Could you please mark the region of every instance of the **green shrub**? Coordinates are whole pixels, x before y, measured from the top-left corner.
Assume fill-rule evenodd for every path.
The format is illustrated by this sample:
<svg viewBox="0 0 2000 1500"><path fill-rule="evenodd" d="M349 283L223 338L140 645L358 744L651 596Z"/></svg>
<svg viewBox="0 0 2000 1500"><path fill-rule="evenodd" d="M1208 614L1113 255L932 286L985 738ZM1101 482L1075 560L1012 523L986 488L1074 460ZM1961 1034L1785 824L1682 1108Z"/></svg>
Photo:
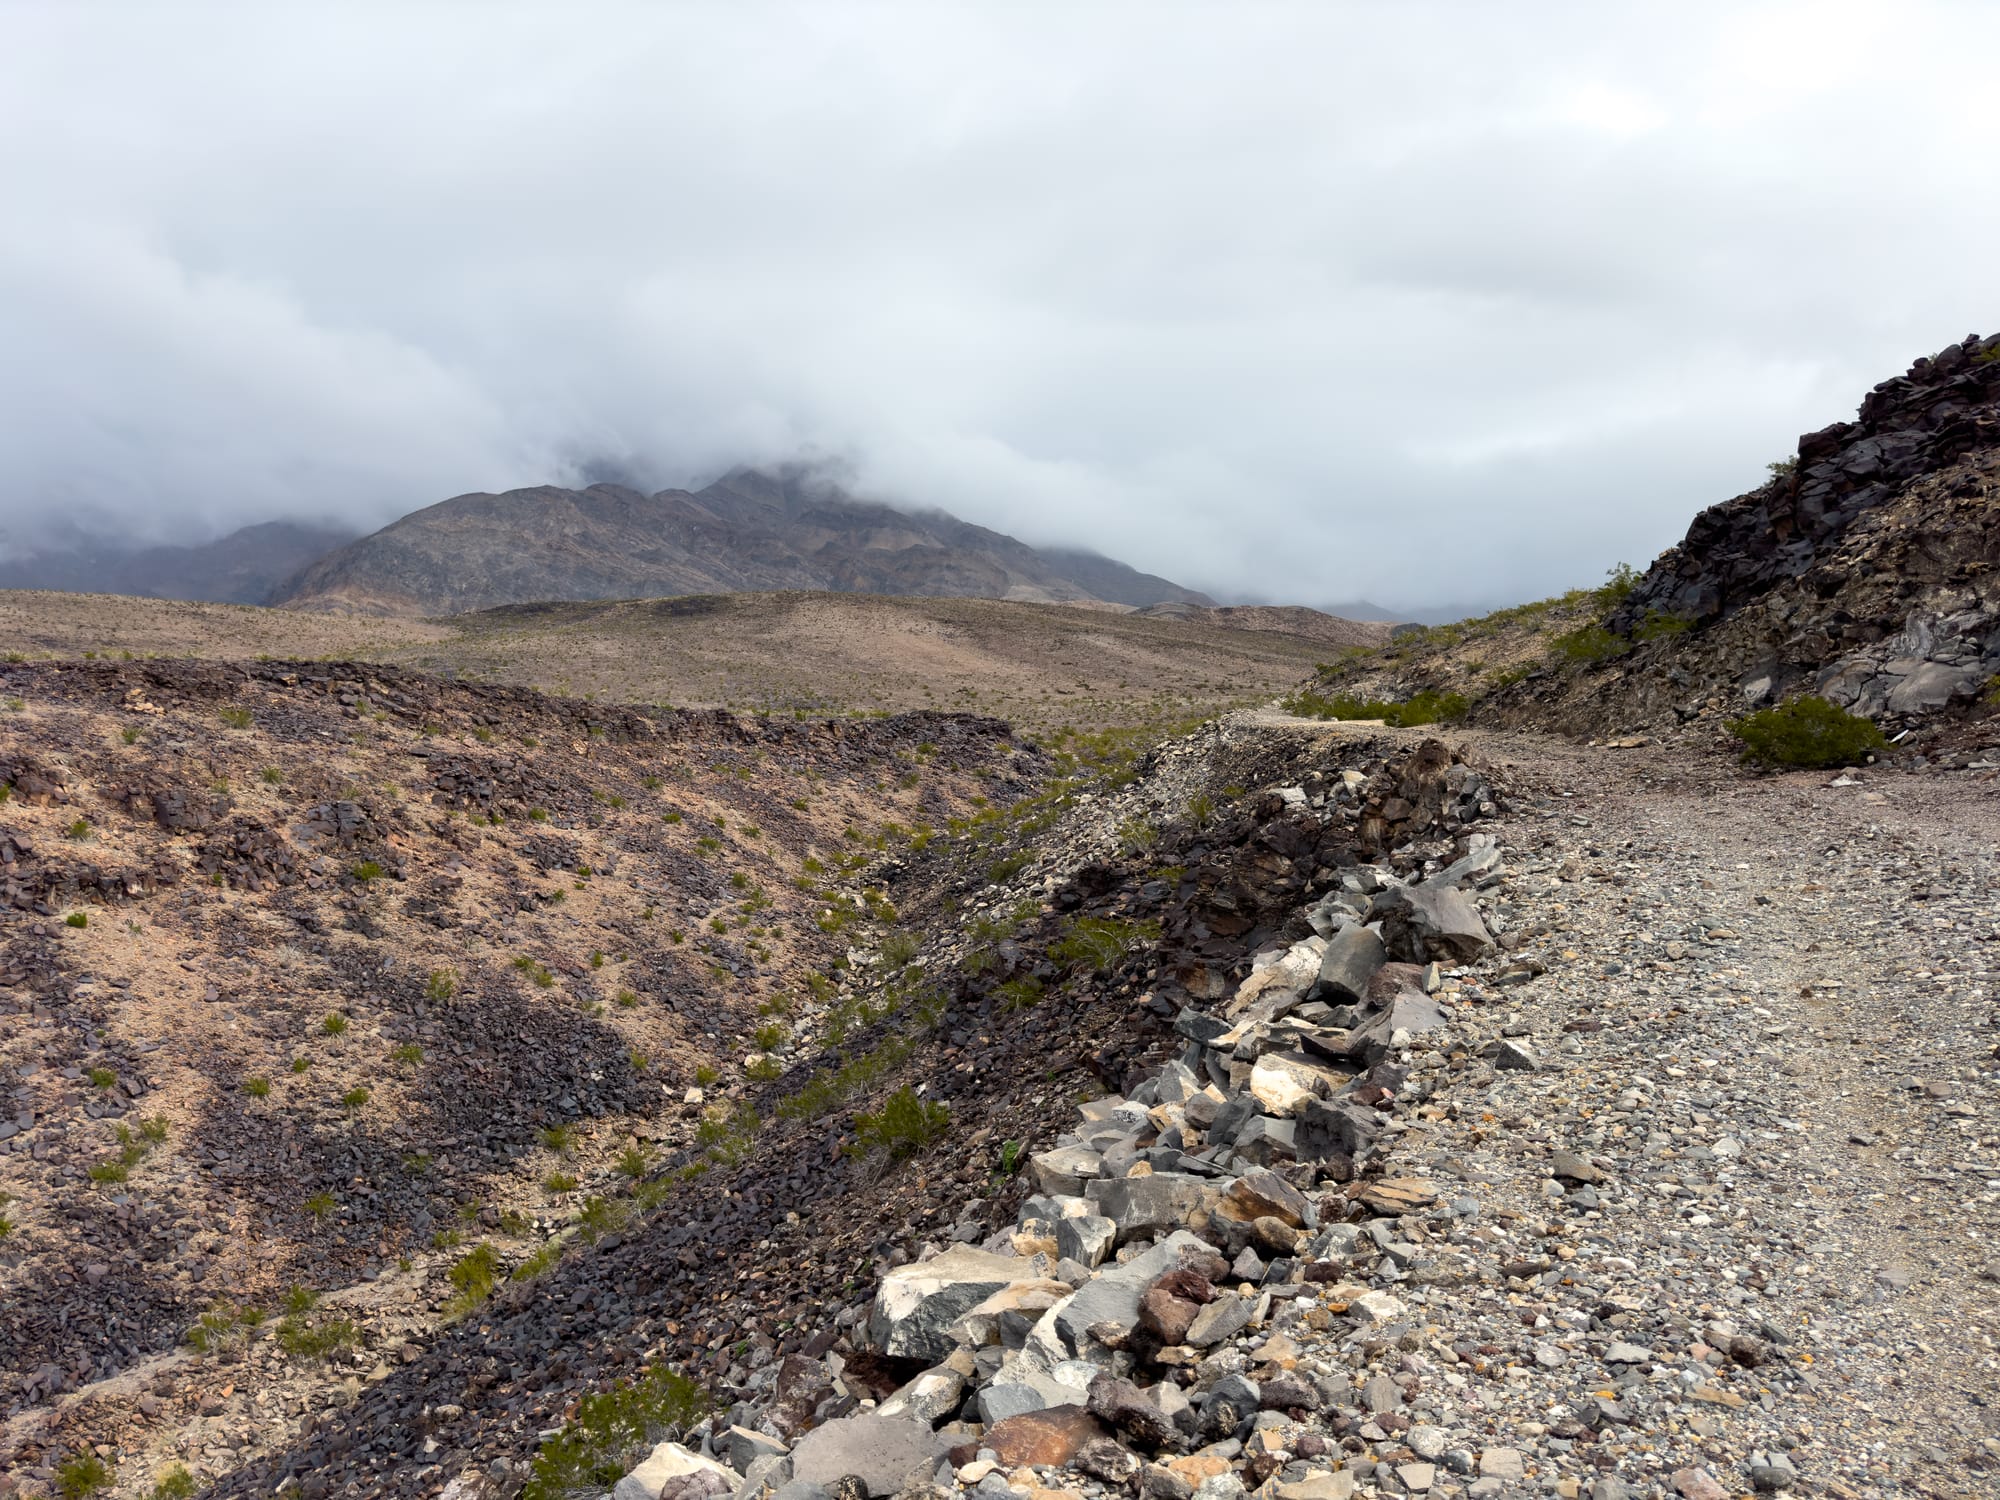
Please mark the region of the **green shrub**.
<svg viewBox="0 0 2000 1500"><path fill-rule="evenodd" d="M102 1089L109 1089L117 1083L117 1076L115 1071L107 1068L97 1067L89 1070L87 1074L88 1081L95 1087Z"/></svg>
<svg viewBox="0 0 2000 1500"><path fill-rule="evenodd" d="M424 1050L420 1044L412 1042L401 1044L394 1048L391 1054L392 1060L400 1064L416 1065L422 1062L425 1055Z"/></svg>
<svg viewBox="0 0 2000 1500"><path fill-rule="evenodd" d="M93 1453L82 1453L57 1466L55 1473L56 1492L65 1500L83 1500L111 1486L115 1476L105 1463Z"/></svg>
<svg viewBox="0 0 2000 1500"><path fill-rule="evenodd" d="M350 1111L358 1110L367 1103L372 1093L366 1086L356 1086L342 1095L340 1103Z"/></svg>
<svg viewBox="0 0 2000 1500"><path fill-rule="evenodd" d="M220 710L220 718L226 726L234 729L243 730L250 728L252 723L252 712L246 707L227 707Z"/></svg>
<svg viewBox="0 0 2000 1500"><path fill-rule="evenodd" d="M447 1275L455 1294L446 1302L445 1317L453 1318L474 1310L489 1298L500 1277L499 1255L489 1243L483 1241L453 1265Z"/></svg>
<svg viewBox="0 0 2000 1500"><path fill-rule="evenodd" d="M245 1093L254 1098L263 1098L268 1097L271 1091L271 1084L267 1077L257 1075L246 1079L243 1086Z"/></svg>
<svg viewBox="0 0 2000 1500"><path fill-rule="evenodd" d="M67 926L78 929L87 928L89 923L88 914L81 912L73 912L65 917L64 921Z"/></svg>
<svg viewBox="0 0 2000 1500"><path fill-rule="evenodd" d="M1828 768L1862 763L1887 750L1887 741L1872 720L1847 712L1825 698L1809 696L1744 716L1730 726L1730 731L1744 744L1744 759L1769 766Z"/></svg>
<svg viewBox="0 0 2000 1500"><path fill-rule="evenodd" d="M619 1158L616 1166L620 1174L635 1182L644 1177L650 1168L651 1162L649 1154L640 1145L634 1144L626 1147Z"/></svg>
<svg viewBox="0 0 2000 1500"><path fill-rule="evenodd" d="M319 1191L308 1196L304 1201L303 1206L306 1212L319 1222L323 1222L330 1217L337 1207L337 1203L331 1192Z"/></svg>
<svg viewBox="0 0 2000 1500"><path fill-rule="evenodd" d="M282 769L274 765L264 767L261 773L261 779L268 785L280 785L284 778Z"/></svg>
<svg viewBox="0 0 2000 1500"><path fill-rule="evenodd" d="M545 1190L553 1194L559 1194L574 1191L578 1185L578 1179L572 1174L558 1171L547 1174L542 1180L542 1185Z"/></svg>
<svg viewBox="0 0 2000 1500"><path fill-rule="evenodd" d="M1050 960L1067 965L1081 964L1098 973L1108 972L1132 948L1141 942L1156 940L1159 935L1158 923L1149 922L1123 922L1108 918L1079 917L1071 923L1065 935L1048 945Z"/></svg>
<svg viewBox="0 0 2000 1500"><path fill-rule="evenodd" d="M340 1036L347 1031L349 1024L348 1017L338 1012L329 1012L322 1020L319 1030L326 1036Z"/></svg>
<svg viewBox="0 0 2000 1500"><path fill-rule="evenodd" d="M457 975L449 969L439 968L430 971L425 988L426 998L435 1003L443 1003L453 998L457 991L458 985Z"/></svg>
<svg viewBox="0 0 2000 1500"><path fill-rule="evenodd" d="M1691 629L1695 623L1691 617L1673 614L1657 610L1650 610L1645 617L1633 630L1634 640L1647 641L1679 635Z"/></svg>
<svg viewBox="0 0 2000 1500"><path fill-rule="evenodd" d="M567 1156L574 1150L576 1143L576 1133L574 1127L559 1123L543 1128L539 1133L542 1144L558 1155Z"/></svg>
<svg viewBox="0 0 2000 1500"><path fill-rule="evenodd" d="M381 879L386 872L378 862L371 860L362 860L352 867L351 873L354 879L365 885Z"/></svg>
<svg viewBox="0 0 2000 1500"><path fill-rule="evenodd" d="M302 1317L288 1316L280 1321L276 1333L277 1343L287 1353L297 1358L324 1359L338 1351L356 1346L359 1342L360 1330L351 1320L340 1318L314 1323Z"/></svg>
<svg viewBox="0 0 2000 1500"><path fill-rule="evenodd" d="M580 1400L575 1419L540 1447L519 1500L566 1500L576 1494L609 1490L629 1470L628 1454L648 1450L669 1432L682 1433L709 1413L711 1402L697 1383L663 1366L655 1368L636 1382L620 1385Z"/></svg>
<svg viewBox="0 0 2000 1500"><path fill-rule="evenodd" d="M1630 649L1630 642L1597 624L1593 623L1556 637L1551 644L1552 651L1561 660L1569 665L1594 666L1613 659Z"/></svg>
<svg viewBox="0 0 2000 1500"><path fill-rule="evenodd" d="M192 1474L184 1465L176 1464L161 1473L150 1493L150 1500L190 1500L197 1490Z"/></svg>
<svg viewBox="0 0 2000 1500"><path fill-rule="evenodd" d="M856 1135L865 1150L885 1150L894 1158L910 1156L942 1135L949 1127L949 1109L941 1103L923 1100L907 1084L888 1097L880 1111L856 1116Z"/></svg>

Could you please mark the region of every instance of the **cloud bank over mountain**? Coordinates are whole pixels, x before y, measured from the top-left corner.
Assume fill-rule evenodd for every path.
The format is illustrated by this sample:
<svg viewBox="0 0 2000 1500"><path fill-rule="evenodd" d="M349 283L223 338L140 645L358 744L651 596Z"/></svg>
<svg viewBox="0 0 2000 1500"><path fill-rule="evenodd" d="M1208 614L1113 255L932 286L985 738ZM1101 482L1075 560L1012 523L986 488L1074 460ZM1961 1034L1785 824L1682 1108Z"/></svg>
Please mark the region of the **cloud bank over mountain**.
<svg viewBox="0 0 2000 1500"><path fill-rule="evenodd" d="M368 528L455 493L626 474L654 485L702 483L733 465L822 460L874 498L934 505L1033 542L1086 545L1218 595L1319 602L1364 594L1395 606L1543 594L1654 554L1704 505L1752 485L1798 433L1850 414L1855 388L1995 319L1987 258L2000 206L1983 185L2000 140L1985 72L2000 48L2000 14L1957 5L1814 5L1066 7L823 6L122 10L0 7L0 327L0 547L19 550L61 523L176 541L279 516Z"/></svg>

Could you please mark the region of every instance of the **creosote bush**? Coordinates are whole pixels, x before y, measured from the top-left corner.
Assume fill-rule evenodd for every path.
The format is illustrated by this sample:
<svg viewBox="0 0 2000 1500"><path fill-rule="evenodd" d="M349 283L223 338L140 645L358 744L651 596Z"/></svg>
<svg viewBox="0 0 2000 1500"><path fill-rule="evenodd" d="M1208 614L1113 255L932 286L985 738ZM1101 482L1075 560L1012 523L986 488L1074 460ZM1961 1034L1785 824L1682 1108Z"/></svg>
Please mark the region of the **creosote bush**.
<svg viewBox="0 0 2000 1500"><path fill-rule="evenodd" d="M1850 713L1825 698L1809 696L1744 716L1730 726L1730 731L1743 743L1745 760L1769 766L1830 768L1865 763L1887 749L1887 741L1877 726L1867 718Z"/></svg>

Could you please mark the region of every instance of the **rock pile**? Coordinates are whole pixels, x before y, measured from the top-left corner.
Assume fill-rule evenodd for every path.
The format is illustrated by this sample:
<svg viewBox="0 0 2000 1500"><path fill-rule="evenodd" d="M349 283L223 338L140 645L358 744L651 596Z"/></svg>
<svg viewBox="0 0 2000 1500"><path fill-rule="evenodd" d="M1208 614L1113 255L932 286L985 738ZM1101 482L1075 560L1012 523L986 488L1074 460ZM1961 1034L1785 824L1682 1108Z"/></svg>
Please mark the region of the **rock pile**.
<svg viewBox="0 0 2000 1500"><path fill-rule="evenodd" d="M1426 1082L1450 1043L1476 1048L1489 1069L1536 1069L1536 1057L1516 1041L1453 1034L1463 968L1500 952L1480 896L1500 879L1500 850L1489 834L1457 839L1454 860L1349 865L1298 917L1309 935L1259 954L1249 975L1213 1005L1187 1004L1175 1022L1182 1050L1126 1094L1084 1102L1076 1126L1027 1162L1034 1190L1011 1223L995 1228L967 1221L916 1261L889 1269L834 1348L765 1365L734 1409L659 1449L618 1487L621 1500L681 1494L703 1458L728 1465L737 1500L971 1491L989 1500L1137 1491L1151 1500L1228 1500L1252 1490L1273 1500L1341 1500L1354 1492L1525 1495L1526 1459L1515 1449L1476 1446L1425 1387L1465 1382L1446 1368L1485 1364L1475 1341L1459 1350L1422 1310L1436 1240L1476 1220L1477 1203L1394 1166L1401 1136L1421 1129ZM1365 797L1366 777L1352 772L1313 798L1293 787L1269 795L1334 827L1373 820L1436 832L1448 800L1462 823L1493 803L1484 782L1433 742L1398 768L1419 798ZM1563 1418L1587 1435L1620 1418L1615 1391ZM1532 1281L1553 1264L1523 1261L1512 1274ZM722 1493L716 1475L704 1470L701 1493ZM1593 1494L1624 1493L1608 1479Z"/></svg>

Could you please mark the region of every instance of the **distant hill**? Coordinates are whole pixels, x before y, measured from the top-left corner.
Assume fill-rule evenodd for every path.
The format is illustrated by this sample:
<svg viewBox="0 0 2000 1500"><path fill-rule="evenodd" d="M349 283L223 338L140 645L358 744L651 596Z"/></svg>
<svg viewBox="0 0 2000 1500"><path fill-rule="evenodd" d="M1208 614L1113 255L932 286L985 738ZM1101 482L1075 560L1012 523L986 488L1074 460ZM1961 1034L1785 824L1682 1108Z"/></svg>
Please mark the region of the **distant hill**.
<svg viewBox="0 0 2000 1500"><path fill-rule="evenodd" d="M803 472L734 471L700 491L667 490L651 494L608 482L574 490L552 486L462 495L418 511L320 558L269 600L297 609L379 615L442 615L543 600L589 600L774 590L815 590L907 596L987 597L1039 602L1104 601L1138 606L1168 600L1208 606L1207 596L1091 553L1037 550L1009 536L934 511L908 512L856 498Z"/></svg>
<svg viewBox="0 0 2000 1500"><path fill-rule="evenodd" d="M0 589L34 589L115 594L174 600L248 604L264 603L280 585L316 559L354 539L350 530L280 521L251 525L208 543L134 548L106 538L82 538L43 547L23 557L0 561Z"/></svg>

